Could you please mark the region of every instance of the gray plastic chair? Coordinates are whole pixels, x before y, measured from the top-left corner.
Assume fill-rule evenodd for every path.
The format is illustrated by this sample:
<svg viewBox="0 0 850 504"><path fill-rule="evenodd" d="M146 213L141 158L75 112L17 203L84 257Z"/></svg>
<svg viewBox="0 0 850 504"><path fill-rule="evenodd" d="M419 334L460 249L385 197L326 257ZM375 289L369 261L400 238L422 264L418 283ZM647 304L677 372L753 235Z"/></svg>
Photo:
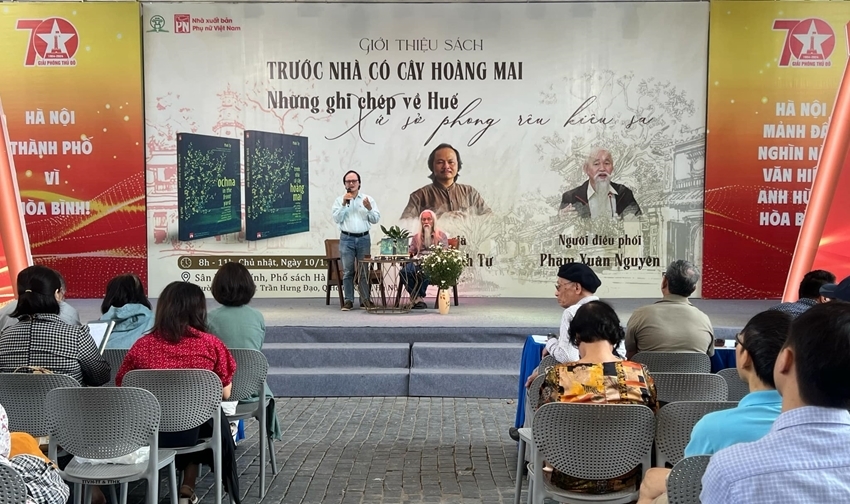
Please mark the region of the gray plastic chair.
<svg viewBox="0 0 850 504"><path fill-rule="evenodd" d="M120 367L125 357L129 350L127 349L104 349L103 356L110 366L110 381L103 386L115 386L115 378Z"/></svg>
<svg viewBox="0 0 850 504"><path fill-rule="evenodd" d="M551 367L559 363L555 357L551 355L547 355L541 359L541 361L537 368L539 373L543 373L547 367Z"/></svg>
<svg viewBox="0 0 850 504"><path fill-rule="evenodd" d="M10 432L25 432L37 438L48 435L49 429L45 409L45 398L50 390L61 387L79 387L80 383L70 376L57 374L0 373L0 402L6 410L9 421Z"/></svg>
<svg viewBox="0 0 850 504"><path fill-rule="evenodd" d="M721 376L713 374L693 373L651 373L657 392L657 400L661 403L667 403L679 401L726 401L728 397L726 382Z"/></svg>
<svg viewBox="0 0 850 504"><path fill-rule="evenodd" d="M0 504L26 504L27 492L25 483L15 469L4 464L0 464Z"/></svg>
<svg viewBox="0 0 850 504"><path fill-rule="evenodd" d="M268 361L262 352L251 349L230 349L237 365L229 401L242 401L249 400L254 396L259 396L260 400L237 404L236 413L227 417L229 421L241 420L253 417L259 421L260 477L260 499L264 498L265 494L266 466L266 459L270 458L272 473L277 475L277 467L274 450L273 437L269 435L268 430L266 410L270 402L265 396L265 386L268 369Z"/></svg>
<svg viewBox="0 0 850 504"><path fill-rule="evenodd" d="M640 465L643 476L651 465L652 445L655 432L655 421L653 411L646 406L631 404L597 404L551 403L542 406L535 414L532 428L534 460L530 476L533 472L531 490L533 504L543 504L545 497L567 503L602 502L616 504L626 504L638 499L638 488L591 496L585 493L568 492L545 483L541 469L544 460L564 474L577 478L595 480L608 479L624 475Z"/></svg>
<svg viewBox="0 0 850 504"><path fill-rule="evenodd" d="M157 369L155 370L134 370L127 373L122 380L122 387L138 387L150 391L159 402L162 413L159 425L159 432L177 432L195 428L212 418L214 422L212 437L201 439L197 445L172 448L178 455L212 449L213 453L215 479L215 503L222 503L222 462L221 417L222 385L220 378L212 371L200 369Z"/></svg>
<svg viewBox="0 0 850 504"><path fill-rule="evenodd" d="M667 482L667 492L669 504L701 504L700 495L702 488L702 478L705 471L710 460L710 456L706 455L702 455L685 458L676 463L668 477Z"/></svg>
<svg viewBox="0 0 850 504"><path fill-rule="evenodd" d="M539 406L539 391L545 379L545 375L540 374L534 379L526 392L525 401L525 408L524 427L530 429L532 424L535 412ZM521 436L518 443L517 462L517 469L515 487L515 496L514 500L515 504L519 504L521 496L522 483L523 479L523 470L526 460L526 451L527 443L525 438ZM529 487L529 494L531 489Z"/></svg>
<svg viewBox="0 0 850 504"><path fill-rule="evenodd" d="M651 373L669 372L680 373L711 373L711 360L705 353L687 352L638 352L630 360L646 365Z"/></svg>
<svg viewBox="0 0 850 504"><path fill-rule="evenodd" d="M712 412L736 407L738 403L729 401L725 402L681 401L665 405L656 413L656 433L655 444L656 466L665 468L667 464L673 465L684 457L684 451L689 441L694 425L705 415Z"/></svg>
<svg viewBox="0 0 850 504"><path fill-rule="evenodd" d="M743 397L749 393L749 385L744 381L739 376L736 368L728 368L719 371L717 374L726 380L728 391L728 400L733 401L740 401Z"/></svg>
<svg viewBox="0 0 850 504"><path fill-rule="evenodd" d="M168 449L158 450L158 430L160 418L160 407L156 399L150 392L136 388L94 387L56 388L46 395L45 406L50 432L49 457L52 461L57 462L57 451L59 446L72 455L92 459L113 458L129 454L144 446L150 446L150 456L147 462L136 464L100 464L80 463L76 458L71 460L60 473L64 480L75 483L74 503L80 504L82 498L81 485L121 484L121 504L126 504L128 482L146 478L148 485L147 504L157 504L159 500L159 469L169 466L171 504L178 504L177 484L174 460L176 452Z"/></svg>

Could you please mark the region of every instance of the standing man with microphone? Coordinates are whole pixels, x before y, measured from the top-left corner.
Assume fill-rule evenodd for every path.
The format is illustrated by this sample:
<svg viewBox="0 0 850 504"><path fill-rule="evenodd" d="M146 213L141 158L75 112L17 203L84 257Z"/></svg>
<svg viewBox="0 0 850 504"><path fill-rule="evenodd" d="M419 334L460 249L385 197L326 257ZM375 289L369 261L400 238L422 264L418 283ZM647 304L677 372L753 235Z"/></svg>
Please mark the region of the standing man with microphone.
<svg viewBox="0 0 850 504"><path fill-rule="evenodd" d="M369 231L372 224L377 224L380 218L380 213L376 204L372 198L360 191L360 175L351 169L342 177L347 192L336 199L332 208L332 216L334 221L340 229L340 253L343 269L343 280L344 304L341 311L349 311L353 308L354 288L354 276L355 260L359 261L370 254L371 242ZM371 305L369 298L369 275L368 268L363 262L359 263L358 288L360 300L360 307L365 309Z"/></svg>

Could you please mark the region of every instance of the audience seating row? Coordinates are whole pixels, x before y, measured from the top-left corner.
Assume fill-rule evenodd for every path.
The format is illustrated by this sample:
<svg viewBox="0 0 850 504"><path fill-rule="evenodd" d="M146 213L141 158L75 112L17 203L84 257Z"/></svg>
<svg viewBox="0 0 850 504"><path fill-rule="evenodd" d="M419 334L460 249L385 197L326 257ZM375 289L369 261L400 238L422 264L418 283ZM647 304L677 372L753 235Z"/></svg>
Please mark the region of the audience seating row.
<svg viewBox="0 0 850 504"><path fill-rule="evenodd" d="M126 482L148 478L148 503L158 502L158 470L173 463L173 453L187 453L213 447L215 474L221 475L221 381L214 373L204 370L133 370L126 375L120 388L114 387L114 377L127 350L107 350L104 355L110 362L113 372L111 386L81 388L76 380L65 375L43 374L0 373L0 402L8 413L10 430L30 433L35 437L50 436L50 456L55 461L57 444L74 455L95 459L110 458L131 453L141 446L156 446L148 436L151 427L155 440L157 432L176 432L196 427L214 418L213 437L197 445L183 449L159 450L160 457L152 457L144 467L95 465L71 463L65 468L64 478L75 483L75 499L81 498L83 493L77 485L104 480L122 482L122 493L126 496ZM242 403L228 420L255 418L260 422L260 499L265 495L266 461L269 457L273 474L277 473L273 442L266 426L266 408L269 401L263 400L268 363L260 351L235 348L232 352L237 364L230 400L244 401L257 394L262 400ZM215 477L216 502L221 502L222 493L221 478ZM172 481L172 504L177 504L176 476ZM100 469L112 466L114 474L104 475ZM123 439L130 424L131 438ZM119 443L120 449L110 444Z"/></svg>

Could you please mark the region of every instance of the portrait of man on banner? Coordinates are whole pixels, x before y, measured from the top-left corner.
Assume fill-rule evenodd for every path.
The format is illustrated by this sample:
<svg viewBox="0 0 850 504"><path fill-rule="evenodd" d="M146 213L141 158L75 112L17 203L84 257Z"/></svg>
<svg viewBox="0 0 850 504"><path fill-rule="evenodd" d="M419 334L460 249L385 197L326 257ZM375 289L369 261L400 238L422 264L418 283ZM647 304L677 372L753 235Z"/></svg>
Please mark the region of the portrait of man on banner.
<svg viewBox="0 0 850 504"><path fill-rule="evenodd" d="M582 184L564 193L561 200L559 211L560 215L567 215L572 212L576 212L581 218L621 218L631 216L640 216L642 212L631 189L623 185L611 181L614 171L614 161L610 151L603 148L593 148L582 167L588 179Z"/></svg>

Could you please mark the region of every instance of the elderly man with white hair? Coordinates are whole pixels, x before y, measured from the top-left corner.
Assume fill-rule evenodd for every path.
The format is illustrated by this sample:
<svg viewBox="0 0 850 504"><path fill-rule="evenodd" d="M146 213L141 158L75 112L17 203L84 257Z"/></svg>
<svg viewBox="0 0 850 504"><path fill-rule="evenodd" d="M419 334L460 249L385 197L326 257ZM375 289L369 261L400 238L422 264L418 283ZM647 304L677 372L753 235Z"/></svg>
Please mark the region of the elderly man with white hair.
<svg viewBox="0 0 850 504"><path fill-rule="evenodd" d="M588 218L620 218L628 216L639 216L642 212L631 190L624 185L615 183L611 181L614 170L614 163L611 153L605 149L597 148L592 150L584 164L583 169L588 178L583 184L564 193L562 199L559 210L562 214L574 211L581 217Z"/></svg>

